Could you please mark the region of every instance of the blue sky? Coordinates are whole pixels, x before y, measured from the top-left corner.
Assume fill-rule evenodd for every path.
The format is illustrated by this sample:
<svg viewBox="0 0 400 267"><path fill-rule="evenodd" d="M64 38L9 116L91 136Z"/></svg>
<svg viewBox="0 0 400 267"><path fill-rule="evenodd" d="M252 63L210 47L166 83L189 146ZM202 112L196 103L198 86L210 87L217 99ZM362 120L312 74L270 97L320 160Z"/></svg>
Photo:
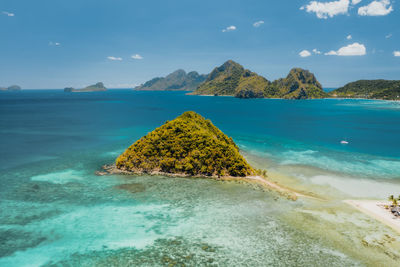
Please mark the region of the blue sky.
<svg viewBox="0 0 400 267"><path fill-rule="evenodd" d="M400 25L399 4L391 0L335 0L331 1L287 0L272 1L262 0L214 0L210 1L174 0L143 1L123 0L0 0L0 86L18 84L25 88L63 88L69 86L80 87L100 81L109 87L129 87L157 76L163 76L179 68L207 73L228 59L232 59L271 80L286 76L292 67L302 67L314 72L324 87L338 87L348 82L360 79L400 79L400 51Z"/></svg>

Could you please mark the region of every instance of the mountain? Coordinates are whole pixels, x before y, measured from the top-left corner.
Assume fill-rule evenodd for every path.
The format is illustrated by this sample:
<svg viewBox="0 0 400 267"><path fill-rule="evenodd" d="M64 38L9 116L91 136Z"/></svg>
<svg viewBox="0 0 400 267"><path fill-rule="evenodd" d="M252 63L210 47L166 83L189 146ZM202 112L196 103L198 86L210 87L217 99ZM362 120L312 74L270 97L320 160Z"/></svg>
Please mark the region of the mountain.
<svg viewBox="0 0 400 267"><path fill-rule="evenodd" d="M21 89L21 87L17 85L11 85L13 86L5 87L0 87L0 91L20 91Z"/></svg>
<svg viewBox="0 0 400 267"><path fill-rule="evenodd" d="M219 67L216 67L209 75L205 82L199 85L199 87L191 94L198 95L224 95L242 97L263 97L263 93L264 89L270 82L264 78L244 68L239 64L231 60L229 60Z"/></svg>
<svg viewBox="0 0 400 267"><path fill-rule="evenodd" d="M306 70L299 68L292 68L286 78L282 78L274 81L269 87L266 91L266 97L278 98L291 99L306 99L323 98L328 95L323 91L321 84L317 80L314 74Z"/></svg>
<svg viewBox="0 0 400 267"><path fill-rule="evenodd" d="M272 83L265 78L249 70L245 69L239 64L231 60L229 60L219 67L215 68L210 74L205 82L201 84L192 94L197 95L225 95L234 96L240 98L274 98L297 99L320 98L325 97L326 93L323 92L321 84L317 81L314 75L307 70L295 68L290 71L287 77L277 80Z"/></svg>
<svg viewBox="0 0 400 267"><path fill-rule="evenodd" d="M195 71L187 73L181 69L172 73L165 77L158 77L151 80L141 85L134 88L134 90L181 90L192 91L196 89L198 85L206 79L207 75L200 75Z"/></svg>
<svg viewBox="0 0 400 267"><path fill-rule="evenodd" d="M188 111L171 121L167 121L165 124L151 132L137 141L132 145L122 154L116 159L116 167L121 170L136 173L151 173L172 174L196 176L228 177L226 176L241 177L248 176L254 173L253 169L240 154L238 148L231 138L228 137L208 120L193 111Z"/></svg>
<svg viewBox="0 0 400 267"><path fill-rule="evenodd" d="M75 89L71 87L64 88L64 92L91 92L102 91L106 91L107 89L102 82L99 82L93 85L88 86L82 89Z"/></svg>
<svg viewBox="0 0 400 267"><path fill-rule="evenodd" d="M384 80L361 80L349 83L342 87L330 92L331 97L359 98L379 99L390 100L400 100L400 80Z"/></svg>

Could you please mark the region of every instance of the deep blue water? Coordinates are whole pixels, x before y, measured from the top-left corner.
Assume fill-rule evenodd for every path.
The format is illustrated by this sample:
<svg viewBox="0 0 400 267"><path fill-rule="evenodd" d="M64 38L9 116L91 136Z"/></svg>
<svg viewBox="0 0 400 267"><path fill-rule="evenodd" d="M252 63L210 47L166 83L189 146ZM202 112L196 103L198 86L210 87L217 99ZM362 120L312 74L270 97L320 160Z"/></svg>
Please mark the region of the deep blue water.
<svg viewBox="0 0 400 267"><path fill-rule="evenodd" d="M204 255L204 242L217 251L211 259L222 265L235 265L243 258L262 247L265 251L254 256L253 266L262 262L274 265L281 259L286 266L324 264L348 265L353 259L338 255L335 249L278 219L277 212L270 204L273 200L270 195L248 190L240 186L220 184L214 181L197 181L167 178L137 177L128 192L118 189L119 185L133 182L120 177L100 177L93 175L103 164L112 162L130 144L156 127L188 110L193 110L208 118L225 133L233 138L245 154L256 156L266 167L303 166L354 179L376 180L400 182L400 103L368 100L306 100L302 101L257 99L244 100L228 97L189 96L182 92L138 92L127 90L114 90L92 93L65 93L60 90L26 90L21 92L0 93L0 241L0 266L23 266L59 263L76 266L83 265L83 257L87 266L121 264L143 258L151 266L164 255L196 255L190 263L203 264L211 260ZM258 223L254 232L245 227L249 222ZM339 144L341 140L348 140L348 145ZM242 248L242 242L247 244L248 250ZM317 248L328 246L320 252Z"/></svg>
<svg viewBox="0 0 400 267"><path fill-rule="evenodd" d="M368 165L370 161L382 160L392 164L394 168L377 168L373 175L382 175L394 178L400 176L397 171L400 155L400 143L398 138L400 131L400 103L368 100L309 100L305 101L257 99L243 100L230 97L212 97L188 96L181 92L137 92L125 90L118 90L96 93L67 94L58 90L30 90L16 93L1 93L0 98L0 130L1 138L0 151L7 151L7 156L0 158L0 168L4 169L48 157L60 156L71 151L80 151L100 146L110 146L122 149L154 128L188 110L193 110L208 118L223 131L234 138L238 144L258 151L268 153L277 160L296 160L289 158L287 152L315 154L315 161L322 160L320 156L328 156L348 164L350 159L357 159L353 163ZM323 166L324 161L313 163L319 167ZM341 139L348 141L349 145L340 144Z"/></svg>

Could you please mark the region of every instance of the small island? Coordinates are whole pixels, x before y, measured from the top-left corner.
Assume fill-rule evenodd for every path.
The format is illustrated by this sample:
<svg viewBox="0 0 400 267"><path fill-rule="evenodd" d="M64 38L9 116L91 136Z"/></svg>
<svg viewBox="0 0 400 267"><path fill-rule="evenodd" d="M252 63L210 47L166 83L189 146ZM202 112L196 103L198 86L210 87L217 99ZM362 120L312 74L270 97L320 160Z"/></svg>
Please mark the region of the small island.
<svg viewBox="0 0 400 267"><path fill-rule="evenodd" d="M140 174L144 173L155 174L162 174L180 176L199 176L219 178L222 177L243 177L255 175L255 171L247 162L239 152L238 148L231 138L227 136L221 131L213 125L211 121L192 111L188 111L171 121L167 121L165 124L151 132L137 141L118 157L115 165L117 169L124 172Z"/></svg>
<svg viewBox="0 0 400 267"><path fill-rule="evenodd" d="M13 86L5 87L0 87L0 91L20 91L21 89L21 87L17 85L11 85Z"/></svg>
<svg viewBox="0 0 400 267"><path fill-rule="evenodd" d="M197 71L192 71L188 73L181 69L180 69L170 74L165 77L157 77L150 80L141 85L134 88L134 90L141 91L192 91L196 89L198 85L205 81L208 75L200 75Z"/></svg>
<svg viewBox="0 0 400 267"><path fill-rule="evenodd" d="M256 185L268 190L272 190L289 199L295 200L299 197L315 198L277 184L268 179L267 171L253 168L240 153L238 147L233 140L216 127L211 121L192 111L187 111L173 120L166 123L135 142L120 155L112 165L103 165L101 171L96 171L96 175L101 176L110 174L133 175L141 175L145 174L152 175L179 177L187 177L210 178L227 181L241 181Z"/></svg>
<svg viewBox="0 0 400 267"><path fill-rule="evenodd" d="M98 83L86 87L81 89L77 89L70 87L64 88L64 92L91 92L106 91L107 89L102 82L98 82Z"/></svg>
<svg viewBox="0 0 400 267"><path fill-rule="evenodd" d="M361 80L349 83L342 87L330 92L330 97L341 98L359 98L370 99L393 100L400 100L400 80L381 80Z"/></svg>
<svg viewBox="0 0 400 267"><path fill-rule="evenodd" d="M313 74L307 70L299 68L293 68L289 73L286 78L282 78L271 82L265 78L247 69L232 60L229 60L222 65L214 69L209 75L205 82L199 85L199 87L191 94L196 95L213 95L217 96L221 95L230 96L234 96L240 98L271 98L294 99L307 99L324 98L327 94L323 90L321 85Z"/></svg>

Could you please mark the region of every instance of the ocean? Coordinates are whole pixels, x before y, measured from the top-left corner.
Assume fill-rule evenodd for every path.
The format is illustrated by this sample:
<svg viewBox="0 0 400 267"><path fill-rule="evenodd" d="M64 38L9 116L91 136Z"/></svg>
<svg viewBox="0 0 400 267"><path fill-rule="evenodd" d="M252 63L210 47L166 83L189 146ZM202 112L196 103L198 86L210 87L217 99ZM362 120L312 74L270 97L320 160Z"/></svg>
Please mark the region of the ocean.
<svg viewBox="0 0 400 267"><path fill-rule="evenodd" d="M113 90L89 93L65 93L61 90L26 90L19 92L0 92L0 266L375 266L379 265L396 266L400 258L400 236L389 228L344 204L341 200L362 198L385 199L391 194L400 195L400 102L373 100L330 99L314 100L240 99L231 97L191 96L181 92L141 92L129 90ZM234 139L243 154L254 167L266 169L271 180L288 187L320 197L323 201L310 199L288 200L276 193L246 184L205 179L174 178L151 176L96 176L95 172L104 164L109 164L130 145L148 132L188 110L196 111Z"/></svg>

